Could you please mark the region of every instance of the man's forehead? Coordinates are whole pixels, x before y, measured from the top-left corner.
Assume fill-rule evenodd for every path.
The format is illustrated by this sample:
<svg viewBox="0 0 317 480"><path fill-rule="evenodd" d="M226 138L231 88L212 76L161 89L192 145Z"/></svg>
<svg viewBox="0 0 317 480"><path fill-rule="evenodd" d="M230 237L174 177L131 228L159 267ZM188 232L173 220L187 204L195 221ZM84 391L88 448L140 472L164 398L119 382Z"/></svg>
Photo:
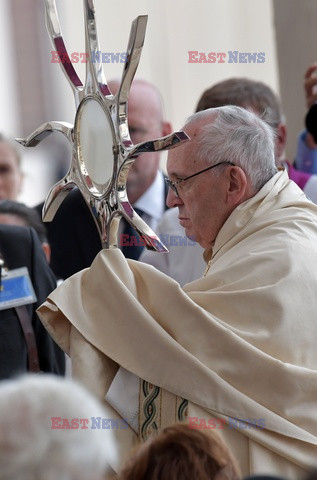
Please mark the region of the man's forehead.
<svg viewBox="0 0 317 480"><path fill-rule="evenodd" d="M197 118L197 120L191 121L183 126L181 130L185 132L188 136L189 140L180 145L177 149L179 153L182 151L187 153L196 148L197 148L197 142L200 138L201 130L207 125L212 123L215 119L215 115L209 115L203 118ZM173 151L171 149L171 154Z"/></svg>
<svg viewBox="0 0 317 480"><path fill-rule="evenodd" d="M190 164L195 163L197 159L195 156L195 150L194 143L191 139L181 144L175 148L170 150L168 154L167 167L168 174L171 176L175 176L182 175L186 174Z"/></svg>
<svg viewBox="0 0 317 480"><path fill-rule="evenodd" d="M184 124L183 130L194 138L198 135L199 131L205 126L214 122L217 117L217 112L213 109L208 109L197 113L190 117L189 122Z"/></svg>
<svg viewBox="0 0 317 480"><path fill-rule="evenodd" d="M197 148L197 142L199 138L199 133L204 126L213 122L217 116L216 112L209 111L206 115L195 117L181 129L189 136L190 140L189 140L169 151L167 165L167 169L170 176L176 176L180 174L185 174L192 169L192 165L203 163L196 154Z"/></svg>

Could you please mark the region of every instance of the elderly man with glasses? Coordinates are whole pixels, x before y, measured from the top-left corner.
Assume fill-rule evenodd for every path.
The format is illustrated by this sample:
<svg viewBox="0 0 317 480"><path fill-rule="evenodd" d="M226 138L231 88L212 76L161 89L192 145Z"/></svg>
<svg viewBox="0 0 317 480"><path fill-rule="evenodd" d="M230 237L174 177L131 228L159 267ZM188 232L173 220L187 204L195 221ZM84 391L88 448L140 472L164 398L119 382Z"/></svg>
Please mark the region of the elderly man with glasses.
<svg viewBox="0 0 317 480"><path fill-rule="evenodd" d="M196 108L196 112L227 105L236 105L255 112L275 131L275 161L278 168L285 168L290 179L299 185L309 199L317 204L317 176L296 170L285 158L285 151L287 136L287 130L279 99L269 86L261 82L242 77L233 77L221 81L206 89L199 98ZM203 250L200 245L189 240L183 240L183 230L178 221L178 208L166 210L156 229L156 233L167 240L171 238L175 241L169 243L169 253L165 255L157 255L153 252L145 249L138 260L149 264L178 281L182 286L202 276L204 269Z"/></svg>
<svg viewBox="0 0 317 480"><path fill-rule="evenodd" d="M167 165L170 187L166 203L171 207L179 207L179 220L187 235L196 239L205 250L206 270L204 277L181 288L177 282L148 265L125 259L118 249L104 250L98 255L90 268L73 276L52 293L39 311L42 319L59 344L73 357L73 371L95 394L112 406L114 412L128 421L131 427L119 433L126 448L138 436L144 439L156 431L176 421L188 421L192 428L217 428L238 459L243 474L277 474L296 479L315 465L317 454L317 420L316 413L317 381L315 340L317 333L317 208L288 177L285 171L277 171L274 159L274 135L270 127L254 114L239 107L227 106L208 110L192 115L183 128L192 140L170 151Z"/></svg>

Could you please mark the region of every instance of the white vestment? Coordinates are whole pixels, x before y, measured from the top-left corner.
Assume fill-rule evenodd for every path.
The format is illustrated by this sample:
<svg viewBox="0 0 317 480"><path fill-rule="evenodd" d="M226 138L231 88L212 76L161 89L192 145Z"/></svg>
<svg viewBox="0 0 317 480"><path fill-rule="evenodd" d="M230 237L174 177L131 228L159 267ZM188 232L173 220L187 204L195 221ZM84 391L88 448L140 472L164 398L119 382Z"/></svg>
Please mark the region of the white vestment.
<svg viewBox="0 0 317 480"><path fill-rule="evenodd" d="M206 276L181 288L177 282L148 265L125 259L119 250L105 250L99 253L91 267L71 277L52 293L40 309L42 320L57 342L72 357L73 373L103 400L120 365L140 378L139 434L146 438L148 432L187 417L224 419L227 423L232 418L257 420L264 419L265 428L225 429L219 430L237 458L243 473L276 473L296 480L305 471L316 466L317 448L317 321L317 206L307 200L302 191L288 179L286 172L279 172L252 198L237 207L227 220L217 236ZM128 448L135 434L131 429L119 431L123 448Z"/></svg>

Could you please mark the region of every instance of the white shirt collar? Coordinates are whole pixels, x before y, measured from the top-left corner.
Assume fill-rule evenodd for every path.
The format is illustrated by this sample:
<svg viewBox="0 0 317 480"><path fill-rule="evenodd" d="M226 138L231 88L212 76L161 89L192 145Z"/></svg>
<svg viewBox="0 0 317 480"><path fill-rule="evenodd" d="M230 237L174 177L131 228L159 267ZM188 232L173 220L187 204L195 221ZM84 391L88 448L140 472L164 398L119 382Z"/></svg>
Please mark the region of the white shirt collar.
<svg viewBox="0 0 317 480"><path fill-rule="evenodd" d="M137 201L132 205L138 208L156 220L159 220L162 216L165 210L165 197L164 178L162 172L158 170L156 177L154 181L151 185Z"/></svg>

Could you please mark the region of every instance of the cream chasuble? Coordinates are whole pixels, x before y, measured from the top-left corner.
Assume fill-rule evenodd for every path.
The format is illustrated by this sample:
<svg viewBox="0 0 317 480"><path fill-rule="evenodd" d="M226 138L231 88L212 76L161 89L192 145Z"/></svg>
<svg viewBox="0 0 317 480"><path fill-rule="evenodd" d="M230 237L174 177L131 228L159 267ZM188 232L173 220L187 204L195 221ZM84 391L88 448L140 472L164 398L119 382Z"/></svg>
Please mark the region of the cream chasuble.
<svg viewBox="0 0 317 480"><path fill-rule="evenodd" d="M192 417L205 420L218 418L230 423L231 419L262 421L264 428L231 428L227 425L218 430L236 456L244 475L251 473L274 473L296 479L317 464L317 206L308 201L300 189L288 179L286 172L278 172L254 197L237 207L224 224L217 237L206 276L181 288L178 283L148 265L125 259L119 249L103 250L97 256L91 267L71 277L53 292L39 310L41 319L58 344L72 357L73 374L103 401L120 365L140 378L138 427L140 437L146 438L150 432L177 421ZM137 434L130 428L118 431L122 453L126 452Z"/></svg>

